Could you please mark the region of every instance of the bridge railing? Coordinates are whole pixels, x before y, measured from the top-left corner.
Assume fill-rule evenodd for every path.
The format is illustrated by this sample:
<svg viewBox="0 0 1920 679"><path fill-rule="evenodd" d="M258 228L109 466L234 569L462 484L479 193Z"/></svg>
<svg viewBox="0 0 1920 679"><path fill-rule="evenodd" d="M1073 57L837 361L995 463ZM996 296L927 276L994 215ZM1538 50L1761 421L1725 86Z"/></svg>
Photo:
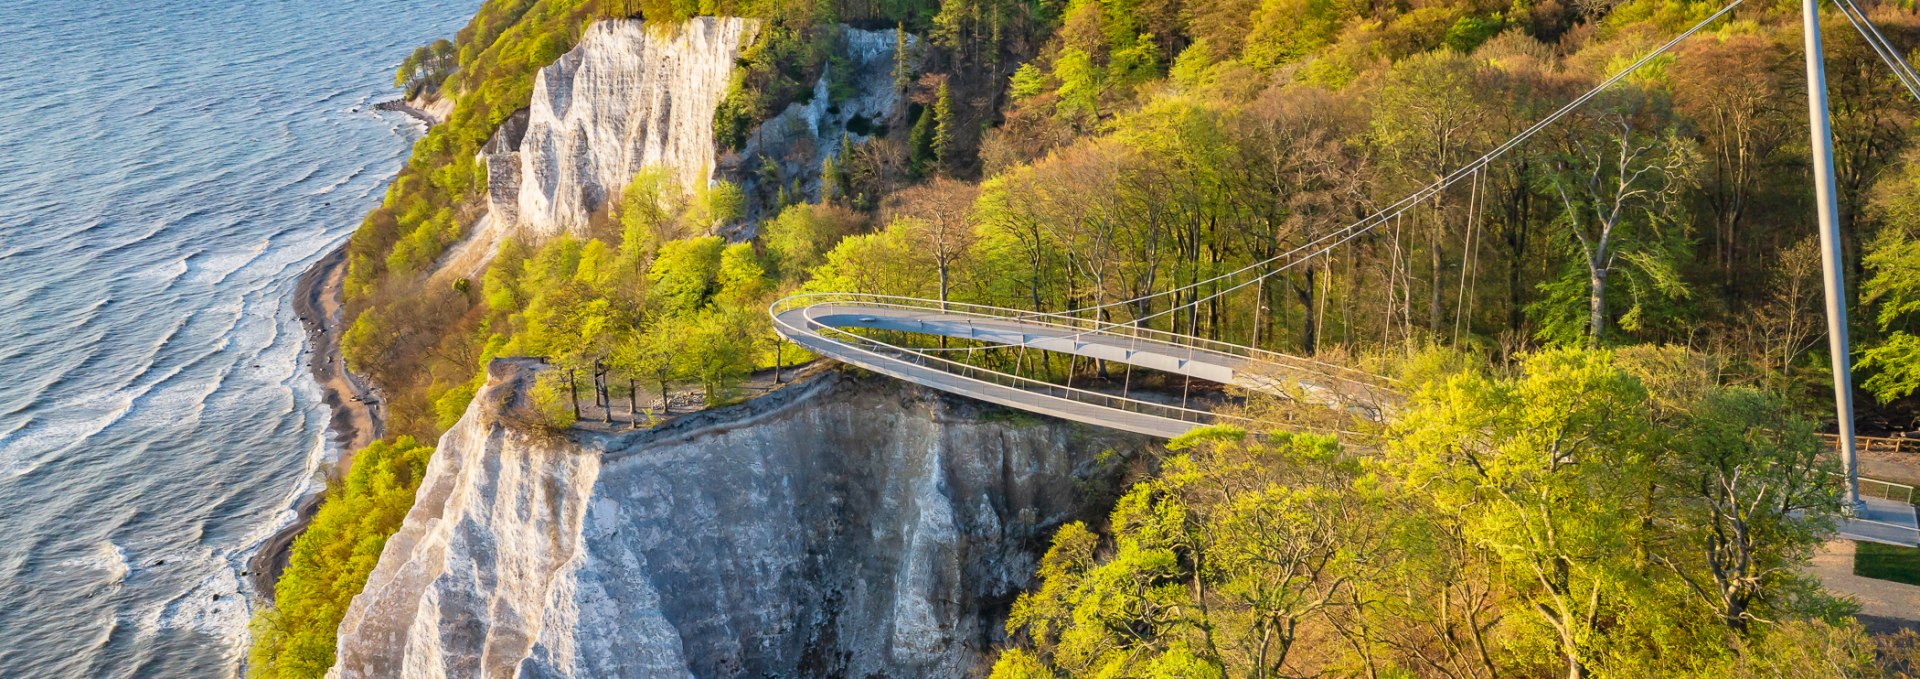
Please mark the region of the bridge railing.
<svg viewBox="0 0 1920 679"><path fill-rule="evenodd" d="M1878 497L1918 506L1914 487L1908 485L1862 477L1858 479L1860 492L1864 496Z"/></svg>
<svg viewBox="0 0 1920 679"><path fill-rule="evenodd" d="M1316 360L1225 342L1189 336L1127 323L1116 323L1053 312L1039 312L984 305L897 296L860 293L806 293L779 299L768 309L772 316L797 308L825 305L854 305L982 316L1085 333L1141 340L1241 358L1246 360L1313 373L1368 391L1392 391L1396 383L1389 378Z"/></svg>
<svg viewBox="0 0 1920 679"><path fill-rule="evenodd" d="M1085 405L1202 425L1228 423L1252 427L1261 423L1253 419L1120 396L1101 392L1064 386L989 369L893 345L877 339L849 332L821 323L806 315L807 328L795 328L781 319L779 312L812 305L797 305L780 309L773 314L774 324L790 337L807 331L850 352L882 362L904 363L938 371L962 382L1017 389L1031 399L1042 399L1063 411L1074 411Z"/></svg>

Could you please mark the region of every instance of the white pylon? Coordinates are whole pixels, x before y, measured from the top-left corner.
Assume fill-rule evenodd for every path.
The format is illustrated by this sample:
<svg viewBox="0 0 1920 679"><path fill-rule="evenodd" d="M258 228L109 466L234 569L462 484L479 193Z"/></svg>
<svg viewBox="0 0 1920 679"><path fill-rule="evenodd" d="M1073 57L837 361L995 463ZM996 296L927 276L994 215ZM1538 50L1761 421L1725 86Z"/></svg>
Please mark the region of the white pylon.
<svg viewBox="0 0 1920 679"><path fill-rule="evenodd" d="M1832 373L1837 412L1838 442L1845 470L1846 498L1849 508L1861 507L1853 414L1851 375L1844 277L1835 182L1833 143L1824 70L1818 6L1818 0L1802 0L1808 85L1812 157L1822 256Z"/></svg>

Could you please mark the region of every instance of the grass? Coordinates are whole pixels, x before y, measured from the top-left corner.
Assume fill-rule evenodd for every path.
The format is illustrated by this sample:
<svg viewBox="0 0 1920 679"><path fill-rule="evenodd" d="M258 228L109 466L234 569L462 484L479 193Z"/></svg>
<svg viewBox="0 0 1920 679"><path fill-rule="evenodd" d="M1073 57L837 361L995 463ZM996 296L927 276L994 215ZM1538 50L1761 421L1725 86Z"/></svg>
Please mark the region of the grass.
<svg viewBox="0 0 1920 679"><path fill-rule="evenodd" d="M1859 576L1920 586L1920 548L1895 546L1869 542L1857 542L1853 573Z"/></svg>

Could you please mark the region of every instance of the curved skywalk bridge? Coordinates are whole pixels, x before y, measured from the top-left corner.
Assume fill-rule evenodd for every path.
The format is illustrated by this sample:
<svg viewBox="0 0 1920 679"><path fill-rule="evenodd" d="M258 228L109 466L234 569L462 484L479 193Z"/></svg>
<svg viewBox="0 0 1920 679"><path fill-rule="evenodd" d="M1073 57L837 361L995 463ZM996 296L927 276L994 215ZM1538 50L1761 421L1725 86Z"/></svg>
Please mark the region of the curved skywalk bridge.
<svg viewBox="0 0 1920 679"><path fill-rule="evenodd" d="M850 330L891 331L953 338L1012 348L1027 348L1119 363L1251 390L1304 399L1373 419L1380 418L1382 405L1394 397L1387 379L1303 358L1150 329L1055 314L891 296L827 293L795 296L780 300L769 308L777 333L815 353L919 385L1013 408L1109 428L1169 438L1215 423L1254 424L1243 418L1134 396L1070 387L976 366L947 357L967 350L902 348Z"/></svg>
<svg viewBox="0 0 1920 679"><path fill-rule="evenodd" d="M955 349L896 346L854 329L899 332L957 338L991 346L1049 351L1120 363L1247 389L1285 394L1381 420L1383 405L1397 399L1388 380L1300 358L1129 325L1115 325L1075 316L896 297L831 293L788 297L769 307L777 333L815 353L924 386L1022 410L1154 436L1171 437L1214 423L1258 424L1237 417L1153 400L1053 384L953 360ZM1729 0L1728 4L1474 160L1348 226L1322 234L1292 250L1215 277L1134 299L1107 303L1083 313L1166 297L1180 304L1142 319L1166 316L1244 288L1332 250L1465 183L1470 214L1477 214L1481 175L1489 164L1738 7L1745 0ZM1920 519L1909 502L1880 508L1887 500L1873 499L1860 504L1862 514L1842 522L1841 536L1903 544L1920 543ZM1830 332L1848 497L1859 503L1859 481L1854 453L1845 333ZM1919 101L1920 77L1850 0L1837 0L1849 20ZM1817 60L1808 60L1816 160L1822 164L1815 183L1833 181L1824 78ZM1829 262L1838 261L1835 202L1822 198L1821 223ZM1816 3L1804 3L1810 55L1817 53L1819 24ZM1844 329L1844 298L1829 293L1829 326ZM1825 283L1829 292L1845 288L1830 265ZM1468 218L1468 239L1477 222ZM1213 291L1201 297L1202 285Z"/></svg>
<svg viewBox="0 0 1920 679"><path fill-rule="evenodd" d="M1127 325L1117 326L1063 315L891 296L828 293L793 296L778 301L769 308L777 333L812 352L922 386L1025 411L1167 439L1210 424L1261 424L1241 417L1135 397L1070 387L996 371L941 356L966 351L900 347L849 330L880 330L969 340L1005 348L1025 347L1124 364L1313 402L1378 420L1400 399L1387 379L1299 357ZM1900 545L1920 545L1920 531L1912 502L1868 497L1859 515L1842 519L1838 532L1841 537Z"/></svg>

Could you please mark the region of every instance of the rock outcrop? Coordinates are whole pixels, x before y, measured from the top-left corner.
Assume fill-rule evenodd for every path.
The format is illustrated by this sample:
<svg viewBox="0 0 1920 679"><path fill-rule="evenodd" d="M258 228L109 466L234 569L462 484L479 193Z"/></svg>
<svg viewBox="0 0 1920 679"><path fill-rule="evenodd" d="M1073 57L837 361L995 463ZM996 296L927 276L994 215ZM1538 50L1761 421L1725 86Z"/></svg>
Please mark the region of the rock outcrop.
<svg viewBox="0 0 1920 679"><path fill-rule="evenodd" d="M351 608L341 629L335 677L569 677L962 676L977 670L999 636L1012 596L1026 585L1055 525L1103 511L1118 483L1118 465L1150 444L1143 439L1014 414L878 378L831 371L746 403L683 417L656 429L630 433L545 436L514 427L511 413L533 371L528 362L495 361L488 384L465 416L440 442L414 507Z"/></svg>
<svg viewBox="0 0 1920 679"><path fill-rule="evenodd" d="M538 73L532 95L526 132L518 148L521 168L518 204L518 220L531 235L544 236L584 230L589 215L629 181L636 172L648 166L668 167L686 187L710 180L715 161L713 115L727 88L737 57L759 29L757 20L703 17L677 25L646 24L637 20L610 20L593 23L575 48Z"/></svg>
<svg viewBox="0 0 1920 679"><path fill-rule="evenodd" d="M757 208L768 202L768 187L758 187L767 160L777 165L788 190L810 199L819 198L821 161L838 153L842 134L853 144L886 134L890 126L903 121L902 97L895 87L893 72L898 35L894 30L865 30L843 26L841 59L830 61L806 101L794 103L756 128L740 153L742 166L731 173L750 189L758 188L762 199L750 207Z"/></svg>
<svg viewBox="0 0 1920 679"><path fill-rule="evenodd" d="M523 159L519 150L527 133L529 111L523 110L513 114L499 126L478 154L487 175L487 214L498 223L514 224L519 221L519 204Z"/></svg>
<svg viewBox="0 0 1920 679"><path fill-rule="evenodd" d="M758 33L759 23L750 19L703 17L667 26L634 20L610 20L593 23L577 46L537 75L530 108L505 122L477 157L488 170L488 208L494 224L538 240L563 233L584 234L590 215L614 199L635 174L650 165L666 169L687 190L711 182L720 174L750 189L749 218L755 217L783 191L817 198L821 161L838 151L842 134L855 143L884 132L902 116L902 102L892 78L897 38L893 30L870 31L841 26L841 47L804 101L794 103L753 130L740 153L720 154L713 129L714 113L727 90L737 59ZM760 186L769 164L778 168L779 185Z"/></svg>

